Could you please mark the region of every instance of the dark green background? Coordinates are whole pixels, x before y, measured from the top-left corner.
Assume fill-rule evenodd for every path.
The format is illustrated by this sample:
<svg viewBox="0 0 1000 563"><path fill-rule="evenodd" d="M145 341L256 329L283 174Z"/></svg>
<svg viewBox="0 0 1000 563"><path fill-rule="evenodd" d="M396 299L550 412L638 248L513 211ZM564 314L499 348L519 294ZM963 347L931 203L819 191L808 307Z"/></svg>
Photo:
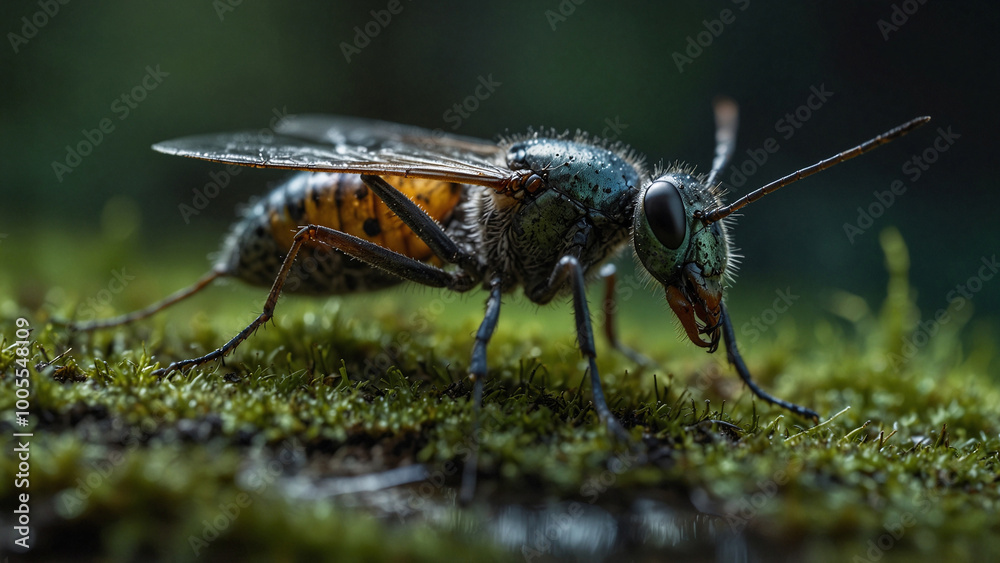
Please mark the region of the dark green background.
<svg viewBox="0 0 1000 563"><path fill-rule="evenodd" d="M737 161L775 135L781 148L742 190L760 185L917 115L933 115L933 124L892 145L749 206L736 227L736 241L745 255L740 282L766 288L843 288L879 303L886 277L876 236L883 227L897 225L910 247L914 280L925 316L945 305L948 289L977 273L981 257L994 255L1000 241L995 216L1000 200L995 185L997 8L987 4L928 2L885 40L876 22L893 14L890 2L750 3L744 12L734 2L561 2L567 17L552 29L545 12L560 10L560 2L402 2L403 10L348 64L341 49L388 1L365 2L245 2L219 17L212 2L68 2L16 54L8 38L2 47L0 234L0 263L8 245L29 245L49 231L72 232L75 240L132 238L132 249L147 249L151 256L190 244L191 261L203 261L234 217L234 205L262 192L282 175L263 171L247 171L187 225L178 210L220 167L161 155L149 150L151 143L185 134L266 127L274 109L364 116L450 130L443 113L475 91L479 77L491 77L501 84L458 129L459 133L488 138L538 125L601 132L609 119L629 125L619 136L654 161L680 159L707 169L713 153L711 98L722 93L738 100L742 113ZM906 180L909 190L852 246L842 228L895 179ZM905 160L930 146L940 125L962 136L917 182L909 182L900 168ZM107 116L116 128L60 183L51 165ZM777 120L807 101L811 87L822 85L835 94L788 142L774 130ZM681 73L671 58L726 8L736 17ZM119 96L140 84L149 64L170 74L124 121L110 107ZM21 34L23 21L41 10L40 3L5 1L0 9L0 30ZM980 315L998 309L997 281L987 282L973 302ZM31 264L7 264L3 268L31 272ZM54 255L74 248L54 247L43 250ZM810 300L804 307L823 308L822 300Z"/></svg>

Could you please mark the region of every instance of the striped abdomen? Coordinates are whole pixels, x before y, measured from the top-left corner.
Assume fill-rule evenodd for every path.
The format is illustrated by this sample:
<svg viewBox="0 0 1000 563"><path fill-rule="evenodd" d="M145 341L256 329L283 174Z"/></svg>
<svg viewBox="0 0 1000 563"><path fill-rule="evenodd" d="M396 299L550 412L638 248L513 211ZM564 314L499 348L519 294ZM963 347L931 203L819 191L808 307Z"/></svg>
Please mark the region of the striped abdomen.
<svg viewBox="0 0 1000 563"><path fill-rule="evenodd" d="M218 263L228 274L256 285L271 286L299 228L308 224L321 225L353 235L417 260L434 263L439 262L427 246L355 175L323 173L299 173L278 187L250 209L241 221L234 226L225 242ZM306 243L298 254L287 279L285 290L293 293L334 294L378 289L399 283L399 279L384 273L322 244ZM454 210L462 198L462 185L431 180L385 177L386 181L415 201L433 218L445 226L450 221Z"/></svg>

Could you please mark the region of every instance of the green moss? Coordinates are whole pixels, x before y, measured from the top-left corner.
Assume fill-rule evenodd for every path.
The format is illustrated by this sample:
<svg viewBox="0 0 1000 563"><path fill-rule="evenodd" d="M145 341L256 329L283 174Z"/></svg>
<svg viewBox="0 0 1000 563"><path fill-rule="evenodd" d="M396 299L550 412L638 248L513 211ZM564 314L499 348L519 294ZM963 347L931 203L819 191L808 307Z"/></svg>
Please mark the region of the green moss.
<svg viewBox="0 0 1000 563"><path fill-rule="evenodd" d="M613 410L632 431L633 445L611 441L592 410L566 306L538 310L510 298L491 348L480 444L478 504L464 511L454 506L459 464L471 447L474 412L464 371L482 306L479 299L411 289L396 294L317 301L289 298L280 304L276 323L259 332L220 365L160 380L150 374L157 365L209 351L232 336L250 317L263 292L238 288L214 289L217 299L115 331L72 336L45 321L47 313L9 301L0 306L6 328L22 314L32 320L34 361L73 351L32 376L31 508L39 547L61 556L78 551L126 559L148 556L190 561L198 553L254 559L420 560L517 557L520 550L505 551L488 531L502 507L511 503L591 502L612 512L633 511L640 498L665 502L693 527L702 513L765 553L774 548L815 560L869 558L870 543L890 534L893 557L953 558L1000 549L998 380L988 375L996 365L992 327L978 327L970 348L960 338L970 311L956 311L926 344L910 350L919 318L907 279L908 256L898 232L882 233L890 277L887 298L878 312L855 295L835 294L830 306L835 316L808 321L781 319L771 337L741 348L760 383L782 397L837 417L818 427L755 400L721 358L697 353L679 340L641 334L637 326L622 325L624 336L665 367L643 372L606 348L599 349L599 364ZM289 493L294 478L321 485L326 479L384 471L424 463L433 478L406 488L305 500ZM10 453L14 419L13 330L5 329L0 362L0 424ZM189 270L138 279L134 286L167 293ZM47 305L64 314L86 299L65 284ZM242 496L248 500L214 537L206 528ZM9 479L0 482L0 498L10 507L17 491ZM161 295L125 296L119 300L137 306ZM636 297L622 316L651 309ZM3 474L17 472L14 457L0 458ZM79 548L59 544L55 537L77 538ZM24 295L18 280L6 280L13 293Z"/></svg>

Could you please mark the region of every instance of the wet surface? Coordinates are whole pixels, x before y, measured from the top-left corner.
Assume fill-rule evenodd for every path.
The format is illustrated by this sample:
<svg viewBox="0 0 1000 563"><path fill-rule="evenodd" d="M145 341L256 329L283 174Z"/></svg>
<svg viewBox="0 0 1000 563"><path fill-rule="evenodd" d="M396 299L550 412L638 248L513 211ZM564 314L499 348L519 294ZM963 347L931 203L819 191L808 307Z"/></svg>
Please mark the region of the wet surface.
<svg viewBox="0 0 1000 563"><path fill-rule="evenodd" d="M342 507L370 513L388 522L409 523L423 521L441 529L480 537L484 536L527 561L644 561L675 557L690 561L740 562L790 558L780 550L750 542L741 529L734 527L721 516L702 513L688 505L682 508L664 500L640 498L626 502L616 501L609 506L583 501L555 501L544 503L504 502L491 497L489 504L475 503L467 508L458 507L456 488L428 479L431 474L423 465L412 465L373 474L315 480L302 476L283 479L283 494L301 501L331 499Z"/></svg>

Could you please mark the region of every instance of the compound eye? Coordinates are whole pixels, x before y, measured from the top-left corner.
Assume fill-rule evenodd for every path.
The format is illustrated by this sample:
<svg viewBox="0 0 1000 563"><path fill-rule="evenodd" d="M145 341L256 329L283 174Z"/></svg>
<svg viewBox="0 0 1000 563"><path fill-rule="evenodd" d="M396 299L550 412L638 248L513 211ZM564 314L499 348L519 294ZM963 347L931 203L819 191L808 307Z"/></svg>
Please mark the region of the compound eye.
<svg viewBox="0 0 1000 563"><path fill-rule="evenodd" d="M507 155L507 163L509 168L513 170L518 170L527 168L526 160L527 158L527 152L523 145L519 144L512 146Z"/></svg>
<svg viewBox="0 0 1000 563"><path fill-rule="evenodd" d="M682 244L686 233L686 219L683 201L677 187L669 181L658 180L649 187L644 197L644 212L651 229L659 242L669 249L675 250Z"/></svg>

